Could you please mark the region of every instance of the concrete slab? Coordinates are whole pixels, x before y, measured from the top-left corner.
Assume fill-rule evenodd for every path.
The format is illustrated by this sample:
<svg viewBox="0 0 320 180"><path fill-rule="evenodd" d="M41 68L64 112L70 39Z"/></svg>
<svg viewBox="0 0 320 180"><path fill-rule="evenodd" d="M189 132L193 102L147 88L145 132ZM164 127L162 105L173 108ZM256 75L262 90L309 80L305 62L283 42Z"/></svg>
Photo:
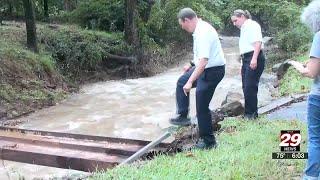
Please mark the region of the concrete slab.
<svg viewBox="0 0 320 180"><path fill-rule="evenodd" d="M307 122L307 103L306 101L302 101L302 102L295 103L290 105L291 106L281 108L267 115L267 118L271 120L275 120L279 119L284 120L300 120L306 122Z"/></svg>

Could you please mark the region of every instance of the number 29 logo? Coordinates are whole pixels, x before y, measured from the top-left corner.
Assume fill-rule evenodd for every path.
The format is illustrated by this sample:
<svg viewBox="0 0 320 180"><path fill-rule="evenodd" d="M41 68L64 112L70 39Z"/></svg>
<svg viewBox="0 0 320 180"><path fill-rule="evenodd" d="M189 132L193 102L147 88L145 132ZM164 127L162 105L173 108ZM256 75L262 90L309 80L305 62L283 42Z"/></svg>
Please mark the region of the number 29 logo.
<svg viewBox="0 0 320 180"><path fill-rule="evenodd" d="M300 132L300 130L283 130L282 132L281 130L280 141L281 141L279 145L279 146L284 147L294 147L299 146L301 142L301 137L302 139Z"/></svg>

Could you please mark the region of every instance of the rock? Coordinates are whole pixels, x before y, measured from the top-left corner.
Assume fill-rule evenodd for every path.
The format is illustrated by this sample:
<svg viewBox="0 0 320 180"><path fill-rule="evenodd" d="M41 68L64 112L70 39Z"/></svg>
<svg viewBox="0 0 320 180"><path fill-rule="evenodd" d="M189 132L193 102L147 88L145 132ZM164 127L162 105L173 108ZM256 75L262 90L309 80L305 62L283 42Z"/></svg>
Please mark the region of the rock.
<svg viewBox="0 0 320 180"><path fill-rule="evenodd" d="M262 103L262 99L264 99L268 101L271 100L267 97L274 97L278 95L278 89L275 88L277 88L279 84L279 80L277 78L275 74L269 74L263 73L260 79L259 87L259 91L258 96L259 101L259 105L261 101ZM263 96L260 95L263 94ZM262 104L264 104L263 102Z"/></svg>
<svg viewBox="0 0 320 180"><path fill-rule="evenodd" d="M291 60L287 60L282 63L275 64L272 68L272 70L275 74L276 72L277 78L278 80L282 79L285 74L290 66L290 64L288 62Z"/></svg>
<svg viewBox="0 0 320 180"><path fill-rule="evenodd" d="M239 101L243 99L243 94L237 92L229 91L226 96L225 100L221 103L221 106L226 105L224 104L230 103L235 101Z"/></svg>
<svg viewBox="0 0 320 180"><path fill-rule="evenodd" d="M267 36L263 37L263 43L267 45L268 44L272 41L273 37L270 37Z"/></svg>
<svg viewBox="0 0 320 180"><path fill-rule="evenodd" d="M240 115L244 113L244 107L240 101L234 101L232 102L224 104L221 108L221 111L228 116L233 117L231 116L236 116Z"/></svg>
<svg viewBox="0 0 320 180"><path fill-rule="evenodd" d="M0 119L2 119L6 117L7 115L6 110L4 108L0 107Z"/></svg>
<svg viewBox="0 0 320 180"><path fill-rule="evenodd" d="M192 139L196 138L196 140L199 136L198 125L197 117L193 117L192 119L191 117L191 122L192 122L191 126L185 127L184 126L183 130L178 133L180 135L176 135L176 139L177 137L181 139L186 138L192 138ZM212 121L213 132L214 131L218 131L221 127L220 123L219 125L218 123L224 120L224 115L221 111L217 110L215 111L211 111Z"/></svg>
<svg viewBox="0 0 320 180"><path fill-rule="evenodd" d="M224 114L219 110L215 110L217 111L211 111L212 122L215 123L213 122L217 123L220 122L224 120Z"/></svg>
<svg viewBox="0 0 320 180"><path fill-rule="evenodd" d="M243 96L241 93L229 91L227 94L226 99L222 102L220 111L221 111L222 114L229 116L237 116L243 114L244 110L244 107L242 102L240 101L243 101Z"/></svg>
<svg viewBox="0 0 320 180"><path fill-rule="evenodd" d="M272 71L272 72L276 73L282 64L283 63L278 63L274 65L273 64Z"/></svg>
<svg viewBox="0 0 320 180"><path fill-rule="evenodd" d="M260 83L258 84L272 84L278 80L276 76L277 75L271 74L263 73L260 79Z"/></svg>
<svg viewBox="0 0 320 180"><path fill-rule="evenodd" d="M13 110L7 114L8 118L11 119L16 117L20 115L19 114L16 110Z"/></svg>
<svg viewBox="0 0 320 180"><path fill-rule="evenodd" d="M199 137L198 126L196 124L192 124L192 125L184 127L180 127L182 128L175 134L175 138L178 139L191 139L189 138L193 139L193 138L197 139Z"/></svg>
<svg viewBox="0 0 320 180"><path fill-rule="evenodd" d="M199 138L199 131L197 123L193 123L189 126L185 127L180 127L176 132L174 135L175 136L175 140L171 143L168 149L168 153L175 152L183 151L189 149ZM224 115L220 112L222 111L211 111L212 119L212 123L213 131L215 132L221 129L221 125L217 123L224 120ZM197 120L195 116L192 120L197 122Z"/></svg>
<svg viewBox="0 0 320 180"><path fill-rule="evenodd" d="M51 29L58 29L60 27L58 25L54 24L50 24L47 26Z"/></svg>
<svg viewBox="0 0 320 180"><path fill-rule="evenodd" d="M1 122L1 125L4 126L9 126L14 127L12 126L17 126L17 125L22 123L26 121L20 120L5 120Z"/></svg>

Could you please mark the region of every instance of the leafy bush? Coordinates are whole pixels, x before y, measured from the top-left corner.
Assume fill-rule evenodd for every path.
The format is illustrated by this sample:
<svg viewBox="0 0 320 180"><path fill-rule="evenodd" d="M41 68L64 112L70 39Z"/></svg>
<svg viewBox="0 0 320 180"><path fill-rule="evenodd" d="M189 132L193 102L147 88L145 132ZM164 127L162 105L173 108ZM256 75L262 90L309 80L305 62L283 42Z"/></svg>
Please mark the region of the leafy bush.
<svg viewBox="0 0 320 180"><path fill-rule="evenodd" d="M220 29L223 25L222 26L221 20L216 14L214 10L217 6L214 1L197 0L193 1L183 0L169 0L164 2L158 1L155 4L152 9L150 18L146 25L147 31L147 35L154 39L154 41L160 44L168 42L174 42L174 41L183 43L190 40L191 36L181 29L178 23L177 15L180 9L187 7L189 7L196 11L199 17L212 24L216 29Z"/></svg>
<svg viewBox="0 0 320 180"><path fill-rule="evenodd" d="M220 29L224 26L218 14L218 13L224 3L223 0L214 1L200 0L191 1L185 0L178 0L156 1L154 5L152 6L150 16L146 16L149 14L148 4L146 1L138 0L138 9L140 17L139 24L139 34L143 44L153 44L155 43L162 46L169 42L181 42L183 43L190 40L191 36L186 36L187 33L180 29L177 19L177 14L180 9L186 7L191 7L197 12L200 17L212 24L216 29ZM61 13L56 19L65 21L76 22L81 26L90 29L96 29L111 32L119 31L123 32L124 28L125 9L123 1L115 0L111 0L107 1L103 0L90 0L88 1L80 1L76 9L71 13Z"/></svg>
<svg viewBox="0 0 320 180"><path fill-rule="evenodd" d="M124 3L118 0L90 0L86 1L81 1L77 8L72 12L73 21L79 23L83 27L91 29L95 29L109 31L122 31L124 28L124 16L125 12Z"/></svg>
<svg viewBox="0 0 320 180"><path fill-rule="evenodd" d="M279 47L291 55L298 51L303 51L307 50L306 45L310 42L311 38L311 32L303 25L300 22L301 7L296 4L292 2L288 2L284 1L284 2L278 5L278 8L276 8L273 15L270 19L271 32L275 33L276 41Z"/></svg>
<svg viewBox="0 0 320 180"><path fill-rule="evenodd" d="M216 6L219 6L219 3L216 3L212 1L207 1L203 0L201 1L194 1L192 5L193 9L197 12L198 16L200 17L211 24L217 29L221 29L223 26L221 19L215 12Z"/></svg>
<svg viewBox="0 0 320 180"><path fill-rule="evenodd" d="M230 18L231 15L234 10L239 9L248 10L252 15L254 20L258 21L262 28L265 34L272 34L276 33L280 29L284 29L282 28L288 29L292 25L297 22L299 22L299 18L301 11L301 5L305 5L309 2L308 0L300 1L302 3L297 5L298 1L266 0L262 0L258 1L254 0L224 0L221 6L222 8L218 11L221 18L223 22L226 26L225 31L228 31L230 28L234 30L231 23Z"/></svg>
<svg viewBox="0 0 320 180"><path fill-rule="evenodd" d="M48 51L52 53L52 56L56 62L57 65L64 75L74 79L82 73L98 70L97 69L101 64L101 63L108 53L121 55L125 55L130 54L131 50L129 46L122 41L123 35L118 33L109 34L102 32L85 30L81 31L73 29L74 28L62 28L58 30L51 30L47 28L42 29L39 33L39 39L45 46Z"/></svg>
<svg viewBox="0 0 320 180"><path fill-rule="evenodd" d="M25 75L32 76L31 74L36 74L40 77L41 76L40 72L45 74L45 72L54 76L56 75L55 67L55 63L52 57L48 55L41 52L38 54L36 54L30 51L25 49L25 47L19 44L9 43L4 41L0 41L0 56L4 58L4 59L8 59L12 61L8 67L0 68L0 72L4 73L4 75L4 76L8 75L5 73L14 73L18 74L17 72L21 73L21 75ZM13 66L15 71L11 72L5 72L9 66ZM3 64L2 64L2 66L7 66Z"/></svg>
<svg viewBox="0 0 320 180"><path fill-rule="evenodd" d="M179 26L177 19L177 14L180 9L184 7L191 7L205 20L214 25L214 27L218 29L222 27L221 19L216 15L215 10L221 1L214 1L198 0L194 1L182 0L169 0L167 1L156 1L151 10L151 14L149 18L144 17L146 16L148 10L146 1L138 1L138 9L140 17L139 27L141 42L146 44L155 43L162 45L168 42L178 41L179 42L184 42L189 39L186 38L186 34ZM97 29L107 31L124 31L124 22L125 14L123 1L113 0L106 1L104 0L90 0L88 1L81 1L76 9L71 14L67 13L61 14L59 19L69 19L73 22L76 22L83 27L91 29Z"/></svg>
<svg viewBox="0 0 320 180"><path fill-rule="evenodd" d="M300 23L301 5L298 5L296 1L264 0L259 1L253 0L232 0L228 1L223 1L225 2L223 10L222 9L221 17L226 26L225 27L225 31L229 33L234 34L234 28L230 20L230 16L233 11L237 9L241 9L248 10L256 21L262 26L263 35L267 35L274 36L279 48L288 53L288 56L292 56L296 51L302 51L306 50L306 45L311 39L311 35L309 31ZM301 1L301 4L305 4L309 1Z"/></svg>
<svg viewBox="0 0 320 180"><path fill-rule="evenodd" d="M46 55L42 55L40 58L40 62L45 72L47 72L51 74L51 73L55 71L55 62L51 56Z"/></svg>
<svg viewBox="0 0 320 180"><path fill-rule="evenodd" d="M305 93L309 92L310 89L312 84L312 80L310 78L304 77L293 68L291 67L280 82L279 91L281 96L285 96L296 93ZM308 59L308 56L304 55L306 56L301 56L297 58L294 59L303 63Z"/></svg>
<svg viewBox="0 0 320 180"><path fill-rule="evenodd" d="M272 15L269 20L270 22L271 30L273 30L273 32L277 32L279 30L287 29L292 27L292 25L294 25L300 22L300 18L301 8L297 5L294 3L292 3L284 1L284 2L277 4L277 8L275 8Z"/></svg>
<svg viewBox="0 0 320 180"><path fill-rule="evenodd" d="M55 64L53 58L46 53L41 51L37 54L34 53L26 49L24 45L19 43L23 37L16 36L15 28L0 28L0 34L5 35L9 32L12 37L8 36L2 36L3 39L0 40L0 70L1 74L0 83L0 106L8 111L8 116L12 117L32 111L33 108L42 107L45 105L52 104L58 100L61 100L62 96L65 92L61 89L61 86L64 82L62 77L57 73ZM14 115L9 115L11 111L15 111ZM16 41L12 41L12 39L16 39Z"/></svg>
<svg viewBox="0 0 320 180"><path fill-rule="evenodd" d="M219 14L220 14L222 21L225 25L225 27L224 31L228 34L236 34L234 33L238 31L236 29L231 22L230 18L234 10L239 9L248 10L251 14L254 20L255 20L261 25L262 29L264 32L268 32L269 26L269 21L277 4L277 0L263 0L259 1L253 0L228 0L230 1L225 0L221 7Z"/></svg>
<svg viewBox="0 0 320 180"><path fill-rule="evenodd" d="M298 23L290 29L284 29L279 31L276 35L276 41L279 47L284 50L291 55L298 51L302 52L306 51L309 47L305 45L309 44L309 43L311 39L311 33L308 28L299 23Z"/></svg>

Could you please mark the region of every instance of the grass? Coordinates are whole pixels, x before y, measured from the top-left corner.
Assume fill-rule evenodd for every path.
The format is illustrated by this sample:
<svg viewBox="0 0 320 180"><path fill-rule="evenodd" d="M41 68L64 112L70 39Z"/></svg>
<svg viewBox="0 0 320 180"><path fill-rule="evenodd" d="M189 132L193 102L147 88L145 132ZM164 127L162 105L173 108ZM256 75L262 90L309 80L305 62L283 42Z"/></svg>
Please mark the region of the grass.
<svg viewBox="0 0 320 180"><path fill-rule="evenodd" d="M30 112L35 108L40 108L46 105L52 104L66 97L66 92L59 86L55 89L45 87L48 85L62 84L63 82L62 77L57 70L55 63L49 52L45 51L39 42L40 52L37 54L31 51L26 48L26 40L25 27L21 24L8 23L8 25L0 26L0 36L1 34L0 44L0 107L8 111L15 111L19 114L23 114L26 112Z"/></svg>
<svg viewBox="0 0 320 180"><path fill-rule="evenodd" d="M58 75L57 74L54 62L51 57L43 53L36 54L26 49L21 45L16 44L12 43L6 43L2 39L0 42L0 55L1 55L0 62L1 65L0 70L3 76L0 82L0 86L1 88L0 93L0 97L1 97L10 102L13 102L19 99L24 101L33 99L38 100L43 100L47 99L47 95L49 91L43 89L44 85L44 81L38 77L45 73L49 74L54 77ZM16 77L14 79L10 78L10 76ZM57 96L61 96L58 92ZM1 46L3 44L7 45Z"/></svg>
<svg viewBox="0 0 320 180"><path fill-rule="evenodd" d="M222 123L222 131L217 137L219 145L217 149L204 151L193 151L190 153L179 153L173 156L161 155L152 160L146 162L120 167L104 172L98 172L89 178L93 180L100 179L191 179L268 179L290 179L300 177L302 173L305 164L305 160L275 160L271 159L271 153L279 151L279 136L280 130L293 129L301 129L303 141L301 145L302 152L306 152L306 129L305 124L297 121L270 121L263 119L254 122L229 118Z"/></svg>
<svg viewBox="0 0 320 180"><path fill-rule="evenodd" d="M292 67L290 67L282 80L281 79L279 90L281 96L289 95L297 93L304 93L309 92L312 82L313 81L309 78L304 77L300 74ZM297 58L295 59L303 63L307 60L308 60L308 56L304 55Z"/></svg>

